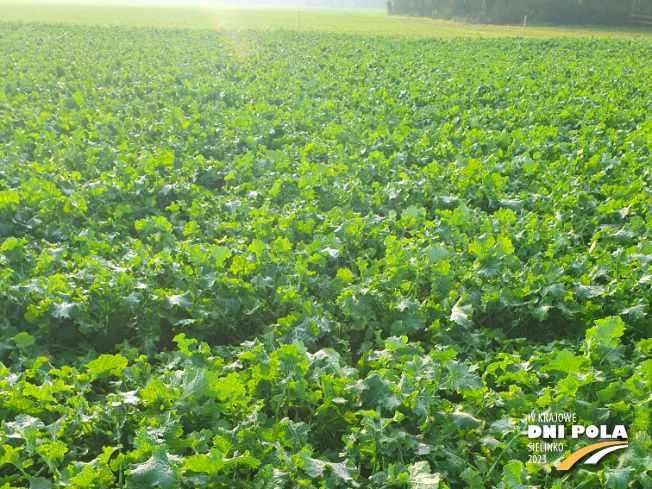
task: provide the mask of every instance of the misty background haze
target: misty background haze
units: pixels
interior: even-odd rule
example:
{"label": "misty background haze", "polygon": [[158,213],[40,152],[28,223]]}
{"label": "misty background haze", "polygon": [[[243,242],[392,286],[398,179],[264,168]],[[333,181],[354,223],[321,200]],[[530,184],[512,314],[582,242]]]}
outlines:
{"label": "misty background haze", "polygon": [[[137,0],[134,4],[141,3],[156,3],[169,4],[192,5],[223,5],[245,7],[249,6],[254,7],[298,7],[331,8],[357,8],[380,9],[386,9],[387,5],[386,0]],[[95,2],[91,0],[87,3],[111,3],[110,0],[99,0]],[[132,3],[130,2],[119,1],[119,3]]]}

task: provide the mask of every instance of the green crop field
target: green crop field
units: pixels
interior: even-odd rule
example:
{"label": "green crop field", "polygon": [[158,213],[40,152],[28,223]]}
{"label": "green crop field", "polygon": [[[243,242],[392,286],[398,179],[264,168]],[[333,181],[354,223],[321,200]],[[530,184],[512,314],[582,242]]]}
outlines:
{"label": "green crop field", "polygon": [[[300,29],[305,32],[328,32],[361,35],[392,35],[417,38],[439,37],[443,38],[466,37],[522,37],[523,31],[522,26],[495,26],[401,16],[388,16],[384,10],[296,8],[270,8],[236,7],[209,3],[202,5],[123,3],[116,0],[91,4],[85,3],[80,0],[48,0],[20,1],[0,0],[0,21],[11,21],[99,25],[112,25],[146,27],[241,30],[245,29],[268,30],[297,30],[301,15]],[[574,37],[608,37],[652,39],[652,29],[638,28],[551,26],[527,26],[524,37],[535,38]]]}
{"label": "green crop field", "polygon": [[[652,282],[652,51],[648,39],[413,38],[252,28],[257,11],[241,26],[219,15],[192,18],[175,10],[122,10],[115,25],[107,11],[100,26],[82,8],[75,22],[52,16],[23,18],[4,4],[0,16],[0,136],[0,489],[109,488],[312,488],[483,489],[574,488],[643,489],[651,487]],[[600,442],[620,442],[617,450],[595,463],[583,458],[566,472],[557,467],[579,448]],[[528,438],[529,431],[550,422],[567,430],[560,438]],[[587,431],[571,437],[571,424]]]}

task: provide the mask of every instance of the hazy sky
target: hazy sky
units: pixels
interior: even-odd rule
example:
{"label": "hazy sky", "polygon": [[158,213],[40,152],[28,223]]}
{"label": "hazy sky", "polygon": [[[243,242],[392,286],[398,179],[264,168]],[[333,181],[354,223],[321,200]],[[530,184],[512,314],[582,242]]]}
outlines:
{"label": "hazy sky", "polygon": [[263,7],[292,7],[339,8],[364,8],[381,9],[385,10],[387,6],[386,0],[0,0],[0,5],[4,3],[7,4],[68,4],[127,5],[159,4],[172,5],[219,5]]}
{"label": "hazy sky", "polygon": [[[338,7],[356,7],[377,8],[382,9],[386,8],[386,0],[136,0],[132,1],[126,0],[73,0],[70,3],[100,3],[104,4],[117,3],[123,4],[128,3],[136,4],[143,3],[190,4],[210,4],[237,5],[244,6],[248,5],[267,6],[291,6]],[[63,0],[60,3],[69,3]],[[35,0],[28,3],[37,3]]]}

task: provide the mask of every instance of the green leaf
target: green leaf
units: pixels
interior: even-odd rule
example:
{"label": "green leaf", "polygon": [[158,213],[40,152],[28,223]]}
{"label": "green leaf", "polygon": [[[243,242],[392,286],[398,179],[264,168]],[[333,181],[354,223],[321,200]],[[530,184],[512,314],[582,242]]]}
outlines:
{"label": "green leaf", "polygon": [[510,255],[514,253],[514,247],[511,239],[505,236],[499,236],[497,240],[497,248],[498,254],[502,256],[505,255]]}
{"label": "green leaf", "polygon": [[581,300],[585,300],[600,296],[604,293],[604,288],[600,286],[596,286],[580,285],[575,290],[577,297]]}
{"label": "green leaf", "polygon": [[142,300],[142,294],[135,292],[131,292],[130,294],[123,297],[121,297],[120,301],[122,305],[130,309],[136,309]]}
{"label": "green leaf", "polygon": [[586,335],[586,340],[589,345],[602,345],[612,347],[617,347],[620,343],[620,338],[624,333],[626,328],[621,318],[616,316],[617,317],[609,317],[595,321],[594,323],[596,326],[587,330]]}
{"label": "green leaf", "polygon": [[418,208],[412,205],[411,204],[402,214],[402,219],[407,220],[419,220],[425,217],[426,211],[422,208]]}
{"label": "green leaf", "polygon": [[353,279],[354,277],[351,271],[347,269],[339,269],[337,272],[336,277],[342,280],[347,283],[349,283],[354,280]]}
{"label": "green leaf", "polygon": [[421,461],[408,465],[409,480],[408,483],[410,489],[438,489],[441,478],[439,474],[432,474],[430,471],[430,467],[428,461]]}
{"label": "green leaf", "polygon": [[55,487],[51,482],[46,479],[42,477],[30,477],[30,484],[29,489],[54,489]]}
{"label": "green leaf", "polygon": [[303,453],[301,457],[303,470],[311,477],[315,478],[320,477],[323,475],[325,468],[330,468],[332,471],[336,479],[341,482],[346,482],[353,486],[357,486],[357,484],[353,482],[353,476],[356,471],[356,467],[347,459],[342,462],[337,463],[311,458],[307,453]]}
{"label": "green leaf", "polygon": [[555,360],[551,363],[542,367],[539,371],[548,371],[552,370],[562,372],[567,374],[574,373],[581,373],[583,364],[588,363],[588,359],[584,357],[575,355],[567,349],[565,349],[557,353]]}
{"label": "green leaf", "polygon": [[209,387],[211,383],[211,378],[216,374],[209,373],[204,369],[192,368],[187,370],[180,376],[179,380],[173,383],[182,392],[180,400],[191,398],[195,401],[199,400],[201,397],[209,395],[211,391]]}
{"label": "green leaf", "polygon": [[541,296],[549,296],[557,299],[563,297],[566,291],[564,284],[560,283],[555,283],[542,287],[540,292]]}
{"label": "green leaf", "polygon": [[287,328],[283,333],[280,339],[281,343],[292,344],[297,344],[302,343],[309,347],[315,345],[318,338],[322,337],[331,331],[333,327],[332,322],[325,318],[317,316],[309,316],[304,318],[300,324]]}
{"label": "green leaf", "polygon": [[17,348],[24,349],[34,344],[35,342],[35,338],[26,332],[22,332],[13,337],[13,339],[16,344]]}
{"label": "green leaf", "polygon": [[136,464],[129,472],[126,478],[126,489],[152,489],[158,487],[161,489],[178,489],[181,478],[180,470],[174,465],[180,461],[179,457],[169,456],[165,445],[154,446],[152,450],[152,456],[146,461],[140,464]]}
{"label": "green leaf", "polygon": [[329,258],[333,260],[338,258],[341,250],[328,247],[321,251],[327,253]]}
{"label": "green leaf", "polygon": [[518,460],[513,460],[504,466],[502,476],[502,481],[499,487],[502,489],[528,489],[527,478],[527,474],[524,469],[523,463]]}
{"label": "green leaf", "polygon": [[229,258],[233,255],[228,248],[220,246],[213,246],[211,249],[211,256],[215,262],[216,266],[219,267]]}
{"label": "green leaf", "polygon": [[391,410],[396,408],[400,403],[395,394],[390,389],[390,382],[382,379],[377,373],[372,373],[368,378],[359,381],[349,388],[352,393],[359,396],[362,403],[363,408],[370,409],[374,409],[379,405]]}
{"label": "green leaf", "polygon": [[428,259],[431,263],[436,263],[445,258],[449,256],[450,253],[448,251],[445,247],[438,243],[435,243],[429,247],[426,251],[426,255]]}
{"label": "green leaf", "polygon": [[212,383],[211,387],[215,396],[221,401],[226,401],[231,405],[239,399],[244,397],[246,394],[246,388],[240,376],[237,372],[231,372],[227,376]]}
{"label": "green leaf", "polygon": [[637,344],[638,348],[640,349],[642,353],[649,356],[651,354],[652,350],[652,338],[647,338],[649,339],[644,339],[639,341]]}
{"label": "green leaf", "polygon": [[172,339],[177,345],[179,350],[188,356],[192,354],[189,350],[189,348],[197,343],[197,339],[186,339],[185,333],[179,333]]}
{"label": "green leaf", "polygon": [[626,316],[631,321],[640,321],[645,319],[647,306],[648,305],[641,303],[636,304],[636,305],[623,309],[620,314]]}
{"label": "green leaf", "polygon": [[501,304],[507,307],[516,307],[521,306],[527,303],[526,294],[521,290],[511,290],[507,288],[500,289],[499,295]]}
{"label": "green leaf", "polygon": [[454,412],[449,414],[448,416],[452,421],[453,425],[458,428],[465,430],[471,430],[476,428],[482,425],[482,421],[481,421],[470,414],[462,412],[458,410]]}
{"label": "green leaf", "polygon": [[251,468],[255,468],[259,466],[261,462],[255,458],[249,455],[248,450],[242,455],[227,459],[223,458],[222,454],[218,449],[212,448],[209,455],[197,454],[184,460],[183,470],[199,473],[216,474],[222,471],[226,471],[237,466],[246,466]]}
{"label": "green leaf", "polygon": [[248,249],[259,257],[260,257],[261,253],[266,250],[267,246],[262,240],[258,239],[254,239],[250,245],[249,245]]}
{"label": "green leaf", "polygon": [[470,252],[474,254],[479,261],[483,261],[489,257],[492,256],[496,242],[493,236],[487,235],[482,235],[471,243],[468,248]]}
{"label": "green leaf", "polygon": [[601,477],[605,488],[610,489],[626,489],[633,480],[632,476],[635,469],[631,467],[624,467],[626,468],[608,469],[604,470]]}
{"label": "green leaf", "polygon": [[52,469],[59,465],[65,455],[68,451],[68,447],[66,445],[63,441],[58,440],[54,442],[46,442],[39,446],[39,453],[46,462],[50,467]]}
{"label": "green leaf", "polygon": [[169,309],[177,307],[183,310],[191,310],[193,306],[193,297],[192,292],[188,291],[183,294],[169,296],[165,296],[164,299],[165,306]]}
{"label": "green leaf", "polygon": [[579,388],[588,383],[588,381],[581,379],[574,375],[569,375],[558,382],[557,386],[557,390],[558,396],[554,399],[559,400],[565,397],[572,397],[576,395]]}
{"label": "green leaf", "polygon": [[424,325],[423,320],[416,314],[409,313],[404,315],[402,319],[394,321],[390,327],[390,334],[393,336],[400,336],[412,334],[424,329]]}
{"label": "green leaf", "polygon": [[272,464],[268,464],[259,469],[256,483],[252,485],[252,489],[284,489],[288,487],[289,473],[273,467]]}
{"label": "green leaf", "polygon": [[485,489],[483,481],[476,471],[469,467],[467,467],[460,475],[461,479],[466,483],[466,489]]}
{"label": "green leaf", "polygon": [[466,364],[455,361],[448,361],[445,365],[449,372],[449,379],[450,385],[453,390],[458,390],[463,391],[467,389],[479,389],[483,387],[482,379],[477,375],[471,372],[472,367]]}
{"label": "green leaf", "polygon": [[490,427],[492,432],[500,434],[502,438],[507,434],[514,432],[516,428],[514,421],[507,415],[502,418],[493,422]]}
{"label": "green leaf", "polygon": [[69,319],[74,311],[77,307],[76,303],[62,301],[58,303],[56,302],[51,303],[49,308],[49,312],[54,318],[61,319]]}
{"label": "green leaf", "polygon": [[176,397],[172,389],[165,385],[160,378],[155,378],[148,383],[145,387],[141,388],[138,392],[140,399],[146,404],[154,403],[158,401],[170,400]]}
{"label": "green leaf", "polygon": [[302,468],[309,476],[314,478],[322,476],[325,466],[325,462],[321,460],[311,458],[309,455],[306,454],[301,457],[302,463],[303,461]]}
{"label": "green leaf", "polygon": [[112,355],[105,354],[90,362],[86,365],[90,373],[96,377],[102,376],[108,373],[116,375],[120,375],[121,371],[127,366],[128,360],[124,357],[118,354]]}
{"label": "green leaf", "polygon": [[462,327],[469,328],[473,326],[473,322],[469,318],[473,311],[473,307],[469,304],[460,307],[461,299],[454,305],[451,312],[450,320],[455,323]]}
{"label": "green leaf", "polygon": [[21,414],[16,417],[14,421],[4,421],[4,435],[10,438],[17,438],[26,437],[26,434],[31,431],[34,432],[45,426],[44,423],[39,419],[25,414]]}

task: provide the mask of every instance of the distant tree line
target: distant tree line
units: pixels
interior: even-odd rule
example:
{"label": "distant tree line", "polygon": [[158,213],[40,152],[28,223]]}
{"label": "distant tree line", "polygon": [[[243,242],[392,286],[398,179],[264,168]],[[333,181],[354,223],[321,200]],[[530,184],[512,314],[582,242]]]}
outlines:
{"label": "distant tree line", "polygon": [[524,15],[528,15],[528,21],[559,24],[609,24],[614,25],[627,23],[629,14],[652,15],[652,0],[387,0],[388,14],[409,15],[446,19],[457,18],[486,23],[506,24],[523,22]]}

